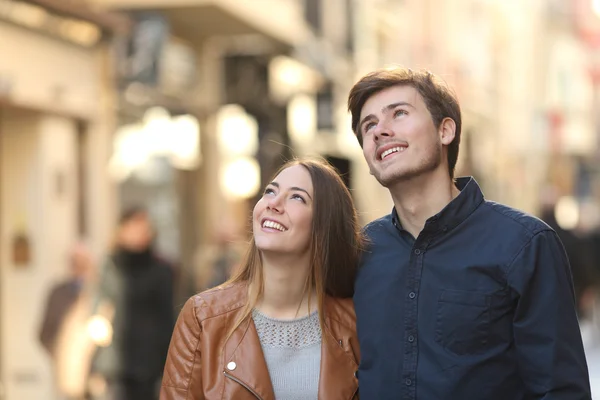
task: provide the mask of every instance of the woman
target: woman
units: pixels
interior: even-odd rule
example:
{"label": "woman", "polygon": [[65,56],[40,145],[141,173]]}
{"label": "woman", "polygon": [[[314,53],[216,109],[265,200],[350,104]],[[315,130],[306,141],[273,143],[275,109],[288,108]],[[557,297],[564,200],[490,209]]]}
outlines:
{"label": "woman", "polygon": [[97,315],[106,315],[112,323],[112,337],[107,347],[99,347],[92,366],[93,376],[102,376],[108,383],[109,398],[119,400],[150,400],[158,398],[158,390],[174,321],[173,289],[174,283],[172,267],[156,255],[153,244],[155,234],[147,211],[140,207],[133,207],[122,214],[118,225],[115,246],[104,267],[95,309]]}
{"label": "woman", "polygon": [[172,337],[162,382],[161,400],[236,399],[287,399],[351,399],[357,397],[358,383],[356,376],[359,356],[352,299],[354,278],[362,242],[357,215],[349,192],[333,168],[321,161],[295,160],[284,165],[265,189],[262,197],[255,206],[252,217],[253,236],[246,260],[236,274],[224,285],[192,297],[184,306]]}

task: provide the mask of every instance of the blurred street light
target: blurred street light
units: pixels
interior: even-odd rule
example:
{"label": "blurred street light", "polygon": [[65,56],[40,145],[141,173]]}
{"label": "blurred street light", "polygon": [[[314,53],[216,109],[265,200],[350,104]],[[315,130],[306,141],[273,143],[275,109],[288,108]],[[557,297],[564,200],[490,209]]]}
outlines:
{"label": "blurred street light", "polygon": [[291,139],[298,145],[302,146],[310,144],[314,140],[315,132],[317,128],[317,106],[314,97],[307,95],[295,95],[288,105],[288,129]]}
{"label": "blurred street light", "polygon": [[230,104],[220,108],[217,115],[217,127],[219,148],[223,156],[230,158],[238,156],[243,156],[254,155],[258,149],[258,125],[255,119],[251,115],[247,114],[243,107],[236,104]]}
{"label": "blurred street light", "polygon": [[155,157],[167,157],[174,168],[185,169],[195,169],[200,162],[200,144],[199,125],[197,119],[190,115],[171,117],[166,109],[156,107],[146,111],[143,123],[123,126],[117,131],[114,141],[114,151],[109,166],[109,170],[112,176],[118,180],[126,179],[132,173],[139,169],[144,167]]}
{"label": "blurred street light", "polygon": [[599,18],[600,16],[600,0],[591,0],[592,4],[592,8],[595,13]]}
{"label": "blurred street light", "polygon": [[574,197],[570,196],[562,196],[557,202],[555,208],[555,218],[558,224],[562,229],[567,230],[571,230],[577,227],[579,223],[580,213],[579,206],[577,201]]}
{"label": "blurred street light", "polygon": [[243,199],[252,197],[257,193],[260,187],[260,168],[256,159],[249,157],[239,157],[230,162],[226,162],[222,170],[220,178],[222,189],[227,197],[235,199]]}

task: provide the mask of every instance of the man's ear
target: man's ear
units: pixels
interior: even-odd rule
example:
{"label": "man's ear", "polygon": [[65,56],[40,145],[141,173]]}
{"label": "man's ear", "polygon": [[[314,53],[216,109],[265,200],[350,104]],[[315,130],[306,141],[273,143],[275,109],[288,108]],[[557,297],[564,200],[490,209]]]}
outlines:
{"label": "man's ear", "polygon": [[449,145],[454,140],[456,131],[456,124],[454,120],[446,116],[442,121],[439,128],[440,140],[443,145]]}

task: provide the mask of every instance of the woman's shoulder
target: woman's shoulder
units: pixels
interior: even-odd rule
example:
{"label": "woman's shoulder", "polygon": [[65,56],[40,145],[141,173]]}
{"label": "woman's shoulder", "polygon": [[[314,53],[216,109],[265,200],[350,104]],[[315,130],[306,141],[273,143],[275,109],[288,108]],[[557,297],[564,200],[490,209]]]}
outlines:
{"label": "woman's shoulder", "polygon": [[325,310],[327,318],[334,320],[350,329],[355,330],[356,322],[356,316],[352,298],[342,298],[326,296],[325,301]]}
{"label": "woman's shoulder", "polygon": [[196,313],[200,318],[204,319],[236,311],[245,306],[247,299],[247,285],[243,283],[229,283],[212,288],[192,296],[188,301],[196,309]]}

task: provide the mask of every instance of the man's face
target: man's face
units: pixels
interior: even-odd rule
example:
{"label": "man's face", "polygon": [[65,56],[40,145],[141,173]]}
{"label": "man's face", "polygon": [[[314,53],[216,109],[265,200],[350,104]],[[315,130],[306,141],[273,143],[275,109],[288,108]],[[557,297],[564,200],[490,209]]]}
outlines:
{"label": "man's face", "polygon": [[136,252],[146,250],[151,244],[153,236],[153,230],[148,216],[144,212],[136,215],[121,225],[118,239],[121,247],[127,250]]}
{"label": "man's face", "polygon": [[437,129],[422,97],[414,87],[403,85],[390,87],[375,94],[366,101],[361,111],[359,127],[359,132],[363,140],[363,152],[371,173],[383,186],[388,187],[396,183],[412,179],[429,173],[446,165],[443,161],[443,144],[448,141],[447,132],[443,133],[443,128]]}

